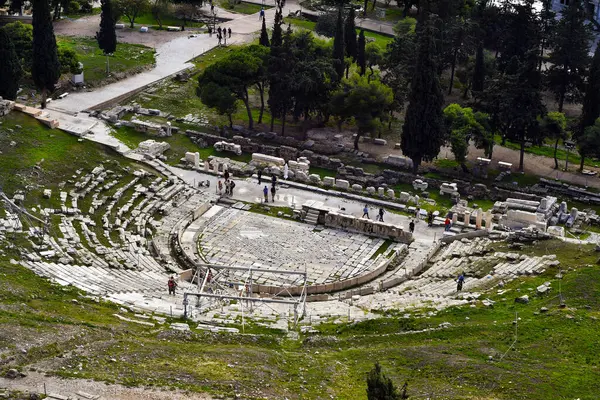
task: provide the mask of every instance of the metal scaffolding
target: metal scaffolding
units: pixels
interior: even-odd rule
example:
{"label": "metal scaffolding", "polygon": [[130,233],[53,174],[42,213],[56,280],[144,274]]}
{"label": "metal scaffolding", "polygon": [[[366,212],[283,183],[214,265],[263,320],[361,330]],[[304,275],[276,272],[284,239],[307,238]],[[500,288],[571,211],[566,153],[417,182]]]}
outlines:
{"label": "metal scaffolding", "polygon": [[[255,307],[266,306],[270,304],[286,304],[293,306],[294,314],[293,323],[295,327],[306,312],[307,280],[307,272],[303,272],[250,267],[230,266],[211,264],[197,264],[195,272],[192,278],[192,282],[197,282],[198,286],[197,292],[184,292],[184,318],[191,316],[192,308],[188,309],[190,296],[197,298],[196,307],[203,313],[203,306],[207,309],[210,305],[210,299],[214,300],[220,304],[224,301],[237,300],[242,309],[242,320],[244,324],[244,303],[251,313]],[[266,297],[262,294],[252,293],[257,273],[292,277],[296,278],[282,285],[277,292]],[[302,286],[301,295],[294,297],[288,288]]]}

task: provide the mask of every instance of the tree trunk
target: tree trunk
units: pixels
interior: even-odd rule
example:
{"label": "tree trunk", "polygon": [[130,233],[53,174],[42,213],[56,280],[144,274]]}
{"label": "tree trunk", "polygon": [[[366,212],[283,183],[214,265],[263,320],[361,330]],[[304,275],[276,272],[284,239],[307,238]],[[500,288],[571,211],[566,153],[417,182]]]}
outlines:
{"label": "tree trunk", "polygon": [[359,145],[359,139],[361,135],[358,131],[354,140],[354,148],[355,150],[359,150],[358,143]]}
{"label": "tree trunk", "polygon": [[405,0],[404,2],[403,17],[404,18],[406,18],[407,17],[411,7],[411,3],[409,0]]}
{"label": "tree trunk", "polygon": [[451,95],[453,87],[453,84],[455,72],[456,62],[457,59],[458,47],[454,52],[451,66],[451,70],[450,81],[449,86],[448,95]]}
{"label": "tree trunk", "polygon": [[370,0],[364,0],[363,15],[365,18],[367,15],[368,1]]}
{"label": "tree trunk", "polygon": [[506,142],[506,137],[504,134],[501,138],[501,145],[504,146],[505,146]]}
{"label": "tree trunk", "polygon": [[469,82],[465,87],[465,89],[463,93],[463,99],[467,99],[468,97],[468,91],[470,90],[471,86],[471,82]]}
{"label": "tree trunk", "polygon": [[558,169],[559,167],[558,161],[557,158],[557,151],[558,145],[560,138],[557,138],[555,142],[554,153],[554,159],[555,165],[554,169]]}
{"label": "tree trunk", "polygon": [[373,0],[373,3],[372,10],[375,10],[376,6],[376,4],[377,0]]}
{"label": "tree trunk", "polygon": [[128,17],[128,18],[130,22],[130,28],[133,29],[134,27],[134,20],[136,19],[132,18]]}
{"label": "tree trunk", "polygon": [[350,65],[347,65],[346,67],[345,76],[347,80],[349,76],[349,71]]}
{"label": "tree trunk", "polygon": [[275,115],[271,114],[270,130],[270,132],[273,132],[274,128],[274,116]]}
{"label": "tree trunk", "polygon": [[285,114],[283,114],[282,119],[282,127],[281,132],[282,136],[285,136],[285,125],[286,121]]}
{"label": "tree trunk", "polygon": [[109,59],[109,55],[107,53],[106,56],[106,72],[108,76],[110,73]]}
{"label": "tree trunk", "polygon": [[230,113],[228,114],[229,122],[229,127],[232,128],[233,123],[232,118],[232,114]]}
{"label": "tree trunk", "polygon": [[47,93],[47,89],[45,88],[43,88],[41,94],[42,95],[41,102],[41,108],[44,109],[46,108]]}
{"label": "tree trunk", "polygon": [[413,174],[416,175],[418,174],[418,171],[421,160],[416,158],[412,158],[413,164]]}
{"label": "tree trunk", "polygon": [[338,128],[338,132],[341,132],[342,131],[342,127],[343,121],[342,119],[339,119],[337,123]]}
{"label": "tree trunk", "polygon": [[390,110],[390,117],[388,123],[388,130],[391,130],[391,127],[394,116],[393,118],[393,110]]}
{"label": "tree trunk", "polygon": [[519,170],[520,172],[524,172],[524,163],[525,143],[525,139],[523,136],[520,141],[520,153],[519,166]]}
{"label": "tree trunk", "polygon": [[248,127],[251,131],[254,127],[254,123],[250,106],[249,107],[249,102],[247,89],[244,89],[244,94],[243,101],[245,105],[247,112],[249,120],[248,123]]}
{"label": "tree trunk", "polygon": [[259,90],[260,96],[261,106],[259,114],[259,117],[257,122],[258,124],[262,123],[262,121],[264,110],[265,105],[264,102],[264,87],[263,85],[259,83],[257,86]]}

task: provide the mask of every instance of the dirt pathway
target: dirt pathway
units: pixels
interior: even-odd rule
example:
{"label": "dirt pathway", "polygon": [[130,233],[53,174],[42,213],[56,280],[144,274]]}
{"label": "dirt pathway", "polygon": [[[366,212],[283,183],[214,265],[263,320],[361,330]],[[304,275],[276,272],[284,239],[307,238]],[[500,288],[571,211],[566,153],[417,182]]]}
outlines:
{"label": "dirt pathway", "polygon": [[213,400],[211,396],[203,394],[187,394],[180,391],[169,390],[167,391],[160,391],[153,389],[137,388],[131,388],[120,385],[81,379],[64,379],[48,376],[35,372],[28,372],[27,377],[15,379],[0,378],[0,388],[5,388],[14,391],[26,391],[38,393],[44,393],[44,384],[48,394],[57,394],[74,399],[85,398],[77,393],[79,392],[95,396],[101,396],[100,399],[107,400]]}

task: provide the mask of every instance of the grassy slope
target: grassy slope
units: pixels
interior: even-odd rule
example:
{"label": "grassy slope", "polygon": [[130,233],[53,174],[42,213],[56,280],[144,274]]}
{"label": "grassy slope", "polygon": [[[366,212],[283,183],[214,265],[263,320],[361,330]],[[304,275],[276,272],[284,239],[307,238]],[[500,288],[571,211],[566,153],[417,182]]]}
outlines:
{"label": "grassy slope", "polygon": [[[569,308],[557,309],[556,293],[540,299],[528,290],[553,277],[555,270],[542,277],[521,279],[507,286],[509,293],[489,296],[498,301],[493,308],[456,307],[430,317],[420,318],[395,316],[391,313],[381,319],[362,323],[321,326],[319,334],[294,340],[286,339],[277,333],[238,336],[216,335],[199,332],[184,334],[173,332],[164,327],[153,329],[119,321],[112,316],[118,308],[106,302],[97,303],[83,297],[74,289],[58,288],[21,267],[6,263],[10,254],[0,258],[0,271],[11,277],[8,285],[0,285],[0,331],[9,332],[8,337],[0,334],[0,347],[5,348],[4,357],[13,356],[14,360],[5,362],[2,369],[39,362],[44,371],[62,376],[90,378],[133,385],[147,385],[224,394],[241,393],[242,398],[325,399],[364,399],[364,378],[374,361],[380,361],[388,375],[399,385],[409,381],[409,394],[413,397],[511,399],[569,398],[593,399],[600,389],[597,369],[600,364],[600,347],[596,339],[600,304],[600,270],[583,266],[576,272],[567,273],[562,285]],[[583,249],[554,242],[545,242],[532,247],[529,252],[535,254],[557,251],[564,266],[579,266],[595,261],[596,256],[592,248]],[[451,328],[424,333],[400,334],[406,331],[438,326],[441,322],[451,322]],[[513,341],[515,312],[519,318],[519,338],[513,350],[507,351]],[[527,305],[515,304],[512,299],[527,292],[533,300]],[[20,336],[19,349],[9,334],[18,332]],[[542,305],[551,308],[547,314],[534,314]],[[28,354],[20,353],[20,346],[28,346]],[[59,331],[66,333],[53,338]]]}
{"label": "grassy slope", "polygon": [[[59,46],[74,50],[78,55],[80,61],[84,66],[84,72],[85,82],[87,86],[100,86],[106,77],[106,58],[98,47],[97,43],[93,38],[57,37]],[[112,74],[123,73],[136,73],[153,64],[155,51],[148,47],[136,44],[119,43],[116,52],[109,58],[110,66],[110,70]]]}

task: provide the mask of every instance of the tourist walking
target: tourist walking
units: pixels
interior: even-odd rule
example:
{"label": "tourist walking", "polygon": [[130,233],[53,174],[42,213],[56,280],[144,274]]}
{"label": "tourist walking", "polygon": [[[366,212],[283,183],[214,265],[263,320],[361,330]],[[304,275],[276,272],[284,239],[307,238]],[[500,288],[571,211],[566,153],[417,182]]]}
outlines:
{"label": "tourist walking", "polygon": [[225,170],[224,173],[224,177],[225,181],[228,181],[230,176],[229,172],[227,171],[229,170]]}
{"label": "tourist walking", "polygon": [[218,183],[218,193],[221,194],[222,194],[223,185],[221,180],[219,180]]}
{"label": "tourist walking", "polygon": [[175,290],[177,286],[177,284],[175,281],[173,276],[171,276],[168,281],[168,285],[169,295],[175,295]]}
{"label": "tourist walking", "polygon": [[230,181],[226,180],[224,186],[225,184],[225,194],[226,196],[229,195],[229,182]]}
{"label": "tourist walking", "polygon": [[259,21],[263,20],[261,19],[264,18],[265,13],[263,8],[262,7],[259,13]]}
{"label": "tourist walking", "polygon": [[463,291],[462,290],[465,278],[464,277],[464,273],[461,273],[458,278],[457,281],[457,292]]}
{"label": "tourist walking", "polygon": [[222,34],[220,32],[217,34],[218,44],[220,47],[222,39]]}
{"label": "tourist walking", "polygon": [[268,196],[269,190],[267,186],[265,185],[263,189],[264,199],[265,203],[268,203]]}
{"label": "tourist walking", "polygon": [[231,28],[228,28],[228,34],[229,38],[231,38],[232,32]]}
{"label": "tourist walking", "polygon": [[361,218],[364,218],[366,216],[367,219],[371,219],[370,218],[368,214],[369,209],[367,204],[366,203],[363,209],[363,214]]}
{"label": "tourist walking", "polygon": [[258,178],[258,184],[261,185],[262,174],[262,170],[258,170],[257,174]]}
{"label": "tourist walking", "polygon": [[409,224],[409,230],[411,234],[414,233],[415,225],[414,220],[411,220]]}
{"label": "tourist walking", "polygon": [[212,37],[212,29],[209,25],[208,30],[209,37]]}
{"label": "tourist walking", "polygon": [[445,232],[449,231],[451,227],[451,221],[449,217],[450,216],[447,216],[444,222]]}
{"label": "tourist walking", "polygon": [[233,190],[235,187],[236,186],[234,181],[232,180],[230,181],[229,194],[231,196],[233,196]]}
{"label": "tourist walking", "polygon": [[385,212],[386,211],[382,208],[379,209],[378,219],[380,222],[384,222],[383,219],[383,217]]}
{"label": "tourist walking", "polygon": [[272,202],[274,202],[276,191],[276,190],[275,186],[272,186],[271,188]]}
{"label": "tourist walking", "polygon": [[219,26],[217,30],[217,32],[220,36],[222,32],[222,28]]}
{"label": "tourist walking", "polygon": [[431,227],[433,226],[433,222],[434,218],[433,213],[432,211],[429,211],[427,217],[428,226]]}
{"label": "tourist walking", "polygon": [[273,174],[272,177],[271,182],[272,180],[272,186],[275,187],[277,182],[277,178],[275,174]]}
{"label": "tourist walking", "polygon": [[415,217],[418,221],[420,218],[420,208],[418,207],[416,207],[415,212]]}

